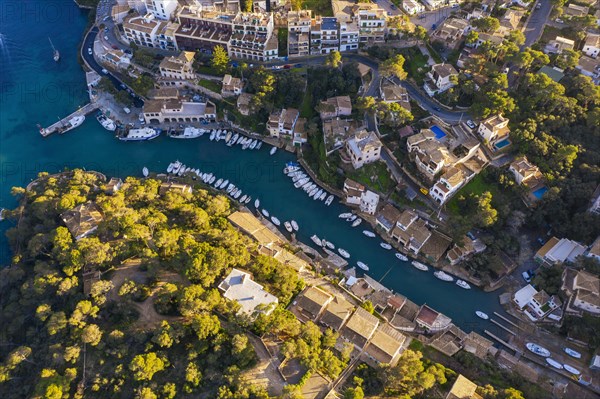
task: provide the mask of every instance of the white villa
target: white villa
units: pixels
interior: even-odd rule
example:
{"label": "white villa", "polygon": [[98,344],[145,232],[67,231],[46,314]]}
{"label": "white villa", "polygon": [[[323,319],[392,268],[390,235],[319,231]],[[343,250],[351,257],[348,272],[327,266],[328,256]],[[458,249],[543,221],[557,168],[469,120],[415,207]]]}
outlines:
{"label": "white villa", "polygon": [[357,169],[361,167],[365,164],[371,163],[379,160],[382,146],[382,143],[374,132],[369,132],[364,129],[358,131],[346,141],[346,150],[351,159],[354,168]]}
{"label": "white villa", "polygon": [[220,283],[218,287],[224,298],[235,301],[241,306],[240,313],[244,313],[248,315],[253,315],[259,306],[264,307],[261,311],[268,315],[271,313],[278,301],[277,297],[265,291],[261,285],[252,280],[251,275],[248,273],[234,268],[226,278]]}

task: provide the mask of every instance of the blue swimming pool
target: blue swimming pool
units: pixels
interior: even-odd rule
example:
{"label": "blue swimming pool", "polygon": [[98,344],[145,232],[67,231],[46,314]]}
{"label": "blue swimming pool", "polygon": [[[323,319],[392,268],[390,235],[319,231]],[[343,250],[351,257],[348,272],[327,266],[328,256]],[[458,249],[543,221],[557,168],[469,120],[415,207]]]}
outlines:
{"label": "blue swimming pool", "polygon": [[507,146],[511,143],[509,139],[507,138],[504,139],[494,144],[494,147],[499,150]]}
{"label": "blue swimming pool", "polygon": [[544,186],[536,190],[532,193],[537,199],[541,199],[544,194],[544,193],[548,191],[548,188]]}
{"label": "blue swimming pool", "polygon": [[442,139],[442,138],[446,137],[446,133],[438,126],[437,125],[433,125],[430,129],[435,134],[435,138],[438,140]]}

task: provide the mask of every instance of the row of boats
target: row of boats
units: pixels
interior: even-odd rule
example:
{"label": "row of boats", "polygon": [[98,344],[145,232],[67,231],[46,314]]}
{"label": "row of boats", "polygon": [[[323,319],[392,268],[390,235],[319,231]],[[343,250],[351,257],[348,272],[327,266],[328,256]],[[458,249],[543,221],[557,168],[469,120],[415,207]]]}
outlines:
{"label": "row of boats", "polygon": [[327,206],[331,205],[334,199],[334,195],[329,193],[324,189],[320,188],[307,174],[303,172],[299,164],[295,162],[288,162],[284,168],[283,173],[290,177],[293,183],[295,188],[301,189],[307,193],[310,199],[324,201]]}
{"label": "row of boats", "polygon": [[[581,373],[578,369],[568,364],[564,364],[557,361],[551,358],[551,352],[547,349],[541,346],[531,342],[526,343],[526,348],[533,353],[539,356],[544,357],[546,362],[551,366],[559,370],[565,370],[570,373],[574,375],[580,375]],[[579,359],[581,358],[581,354],[573,349],[567,347],[563,349],[566,354],[574,358]]]}
{"label": "row of boats", "polygon": [[187,175],[191,175],[198,178],[206,184],[211,185],[216,189],[223,190],[232,198],[237,200],[242,204],[247,204],[251,202],[252,198],[249,194],[243,194],[242,190],[226,179],[218,178],[213,173],[203,172],[198,169],[189,167],[178,160],[177,161],[170,163],[167,169],[167,173],[179,176]]}
{"label": "row of boats", "polygon": [[99,111],[96,116],[97,121],[101,124],[102,127],[109,131],[115,131],[118,125],[103,112]]}
{"label": "row of boats", "polygon": [[[219,141],[223,140],[227,146],[240,145],[243,150],[249,149],[252,150],[259,150],[262,146],[262,141],[246,137],[236,132],[230,131],[226,129],[207,129],[192,127],[186,127],[182,132],[172,130],[167,133],[169,137],[177,139],[192,139],[200,137],[205,134],[209,134],[209,139],[212,141]],[[273,153],[277,150],[274,146],[275,151],[271,150]]]}

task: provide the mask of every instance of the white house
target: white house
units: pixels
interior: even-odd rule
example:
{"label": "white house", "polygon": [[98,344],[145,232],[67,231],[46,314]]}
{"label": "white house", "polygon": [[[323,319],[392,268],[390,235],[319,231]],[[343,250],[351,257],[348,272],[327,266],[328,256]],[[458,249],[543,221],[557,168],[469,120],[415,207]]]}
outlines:
{"label": "white house", "polygon": [[430,72],[427,75],[428,78],[423,86],[429,96],[434,96],[435,94],[443,92],[454,86],[452,82],[453,77],[458,77],[458,71],[450,64],[441,63],[433,65]]}
{"label": "white house", "polygon": [[550,296],[543,290],[538,292],[531,284],[527,285],[515,293],[513,299],[517,305],[532,321],[536,321],[545,317],[562,305],[557,296]]}
{"label": "white house", "polygon": [[374,132],[368,132],[364,129],[358,131],[346,141],[346,150],[351,159],[354,168],[357,169],[361,167],[365,164],[371,163],[379,160],[382,146],[382,143]]}
{"label": "white house", "polygon": [[560,54],[566,49],[570,50],[574,50],[575,43],[573,40],[569,39],[559,36],[557,36],[554,40],[550,40],[544,49],[544,52],[548,54]]}
{"label": "white house", "polygon": [[564,238],[559,240],[553,236],[536,254],[534,259],[545,263],[552,264],[568,262],[574,262],[577,257],[584,254],[586,248],[578,242]]}
{"label": "white house", "polygon": [[435,184],[430,191],[430,196],[440,205],[445,203],[457,191],[462,187],[465,182],[465,177],[463,171],[456,167],[450,167],[440,178]]}
{"label": "white house", "polygon": [[478,134],[487,142],[490,147],[495,142],[507,137],[510,133],[508,126],[509,119],[502,116],[503,115],[498,114],[487,118],[483,120],[480,124],[478,128]]}
{"label": "white house", "polygon": [[234,78],[229,74],[225,74],[222,81],[222,88],[221,93],[224,97],[227,96],[233,96],[240,95],[242,92],[243,84],[240,78]]}
{"label": "white house", "polygon": [[523,156],[516,159],[510,164],[509,171],[513,173],[515,180],[518,185],[527,184],[527,181],[533,178],[537,178],[541,177],[541,173],[538,167],[529,163],[529,162],[525,156]]}
{"label": "white house", "polygon": [[561,288],[569,298],[566,310],[568,312],[580,313],[583,311],[596,315],[600,315],[600,281],[598,277],[590,273],[569,268],[565,268],[562,275],[562,284]]}
{"label": "white house", "polygon": [[421,13],[425,11],[425,7],[422,4],[415,0],[404,0],[402,3],[402,8],[410,15],[420,14]]}
{"label": "white house", "polygon": [[276,110],[271,113],[267,124],[268,130],[272,137],[278,137],[281,135],[285,135],[292,136],[299,116],[299,112],[297,109],[289,108],[288,109]]}
{"label": "white house", "polygon": [[174,12],[178,6],[178,0],[146,0],[146,7],[147,11],[153,14],[157,18],[163,20],[168,20],[172,17]]}
{"label": "white house", "polygon": [[354,205],[360,205],[362,196],[365,191],[365,187],[359,183],[349,179],[345,179],[343,189],[345,196],[346,203]]}
{"label": "white house", "polygon": [[131,59],[131,55],[125,53],[121,50],[110,50],[102,55],[102,60],[111,65],[117,68],[123,69],[127,69],[130,65]]}
{"label": "white house", "polygon": [[374,215],[376,211],[379,200],[379,195],[371,191],[367,190],[361,195],[360,208],[361,211],[369,214]]}
{"label": "white house", "polygon": [[265,291],[261,285],[252,280],[251,275],[248,273],[234,268],[226,278],[220,283],[218,287],[224,297],[230,300],[235,301],[241,306],[240,313],[244,313],[252,316],[259,306],[262,307],[260,311],[268,315],[272,312],[278,301],[277,297]]}
{"label": "white house", "polygon": [[588,56],[594,58],[598,57],[600,50],[600,35],[596,34],[591,34],[591,33],[587,35],[582,52]]}

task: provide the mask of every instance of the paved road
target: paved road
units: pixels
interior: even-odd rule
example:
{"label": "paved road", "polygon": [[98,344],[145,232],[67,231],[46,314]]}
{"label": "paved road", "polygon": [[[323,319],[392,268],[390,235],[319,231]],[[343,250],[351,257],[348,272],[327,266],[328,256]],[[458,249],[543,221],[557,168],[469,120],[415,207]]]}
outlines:
{"label": "paved road", "polygon": [[400,15],[404,14],[389,0],[374,0],[378,5],[378,6],[386,11],[388,16],[393,16]]}
{"label": "paved road", "polygon": [[[526,38],[524,46],[528,47],[535,43],[541,37],[544,26],[547,22],[552,9],[552,6],[549,0],[538,0],[533,6],[531,13],[531,16],[527,24],[524,28],[523,32]],[[540,9],[536,9],[537,4],[541,4]]]}
{"label": "paved road", "polygon": [[450,14],[454,10],[450,7],[445,7],[437,10],[425,12],[417,15],[411,16],[410,21],[416,25],[422,26],[428,31],[432,30],[433,25],[439,26]]}

